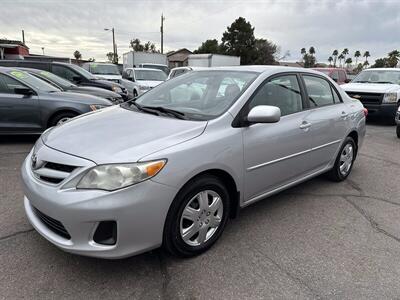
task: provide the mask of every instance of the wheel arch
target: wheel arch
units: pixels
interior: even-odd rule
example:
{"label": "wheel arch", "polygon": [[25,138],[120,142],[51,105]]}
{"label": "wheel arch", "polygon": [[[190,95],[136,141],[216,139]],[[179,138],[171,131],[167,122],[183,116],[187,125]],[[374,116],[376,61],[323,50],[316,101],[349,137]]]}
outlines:
{"label": "wheel arch", "polygon": [[357,156],[359,144],[358,145],[359,141],[358,132],[355,130],[351,131],[348,135],[348,137],[351,137],[354,141],[356,145],[356,151],[355,155]]}
{"label": "wheel arch", "polygon": [[64,113],[72,113],[76,115],[78,115],[83,114],[77,110],[76,110],[72,108],[63,108],[58,110],[57,110],[51,113],[48,118],[46,124],[46,128],[50,127],[51,125],[52,120],[57,116]]}

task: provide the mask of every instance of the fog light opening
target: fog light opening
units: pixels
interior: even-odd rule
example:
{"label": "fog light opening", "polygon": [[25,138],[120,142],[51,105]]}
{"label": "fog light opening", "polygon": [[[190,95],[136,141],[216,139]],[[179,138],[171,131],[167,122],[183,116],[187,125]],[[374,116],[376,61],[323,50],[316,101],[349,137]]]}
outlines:
{"label": "fog light opening", "polygon": [[98,225],[94,234],[93,239],[97,244],[108,245],[115,245],[117,240],[117,223],[114,221],[100,221]]}

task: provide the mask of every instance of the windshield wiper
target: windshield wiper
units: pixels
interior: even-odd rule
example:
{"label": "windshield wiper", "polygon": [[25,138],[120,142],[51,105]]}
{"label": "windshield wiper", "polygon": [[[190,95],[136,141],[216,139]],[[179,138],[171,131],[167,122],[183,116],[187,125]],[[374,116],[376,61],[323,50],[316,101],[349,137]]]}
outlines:
{"label": "windshield wiper", "polygon": [[386,84],[393,84],[393,82],[385,81],[375,81],[370,83]]}
{"label": "windshield wiper", "polygon": [[[152,106],[143,106],[142,109],[159,111],[160,112],[164,113],[169,114],[179,119],[181,119],[186,120],[187,118],[184,113],[179,111],[163,107],[159,106],[154,107]],[[138,105],[139,104],[135,103],[136,104]]]}
{"label": "windshield wiper", "polygon": [[364,81],[366,80],[362,81],[360,80],[358,81],[354,81],[354,83],[369,83],[369,81]]}

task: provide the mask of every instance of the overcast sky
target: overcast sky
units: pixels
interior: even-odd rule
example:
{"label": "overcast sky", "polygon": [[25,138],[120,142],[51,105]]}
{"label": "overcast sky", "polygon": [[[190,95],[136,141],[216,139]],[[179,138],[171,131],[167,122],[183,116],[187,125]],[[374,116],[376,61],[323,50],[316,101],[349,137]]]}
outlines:
{"label": "overcast sky", "polygon": [[317,61],[326,61],[334,49],[349,48],[351,55],[356,50],[364,51],[369,50],[372,56],[370,62],[394,49],[400,49],[400,0],[279,0],[264,1],[184,0],[152,1],[131,0],[129,1],[95,0],[0,0],[0,38],[17,39],[21,40],[21,30],[25,29],[25,38],[31,53],[41,54],[43,46],[47,55],[70,57],[75,50],[79,50],[84,58],[94,57],[98,61],[106,60],[105,53],[112,51],[112,34],[103,30],[114,26],[119,55],[128,51],[129,39],[138,38],[144,41],[149,40],[160,46],[160,17],[163,12],[166,18],[164,25],[164,52],[184,47],[194,51],[204,40],[214,38],[220,39],[227,26],[240,16],[245,17],[255,28],[256,37],[269,39],[279,45],[282,53],[289,50],[291,55],[287,60],[294,61],[300,59],[300,48],[316,47]]}

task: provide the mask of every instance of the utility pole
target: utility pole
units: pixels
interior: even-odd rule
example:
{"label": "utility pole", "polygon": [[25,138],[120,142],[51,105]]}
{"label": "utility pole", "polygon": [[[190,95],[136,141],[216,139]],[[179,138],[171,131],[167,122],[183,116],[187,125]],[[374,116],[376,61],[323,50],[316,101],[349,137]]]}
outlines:
{"label": "utility pole", "polygon": [[25,41],[24,30],[22,30],[22,41],[24,45],[25,43]]}
{"label": "utility pole", "polygon": [[[113,44],[113,60],[112,62],[116,64],[117,62],[118,64],[117,47],[115,41],[115,35],[114,26],[111,30],[112,34]],[[106,31],[110,31],[110,29],[108,28],[103,29]]]}
{"label": "utility pole", "polygon": [[163,54],[163,40],[164,30],[163,25],[165,18],[162,13],[161,18],[161,26],[160,30],[161,34],[161,54]]}

